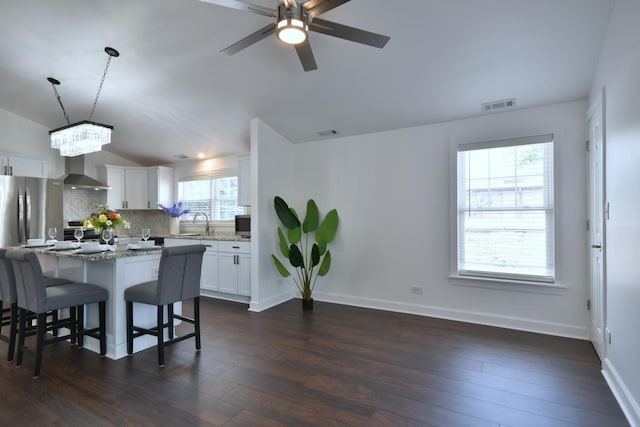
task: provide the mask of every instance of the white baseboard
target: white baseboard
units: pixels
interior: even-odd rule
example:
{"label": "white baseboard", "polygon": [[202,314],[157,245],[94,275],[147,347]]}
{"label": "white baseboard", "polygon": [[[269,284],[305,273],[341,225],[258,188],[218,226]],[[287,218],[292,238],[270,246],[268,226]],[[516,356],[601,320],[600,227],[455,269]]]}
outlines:
{"label": "white baseboard", "polygon": [[628,421],[632,427],[636,427],[640,426],[640,406],[636,400],[635,400],[609,359],[605,358],[603,362],[603,368],[602,373],[605,379],[622,409]]}
{"label": "white baseboard", "polygon": [[249,304],[249,311],[259,312],[265,310],[282,303],[287,301],[293,297],[292,292],[290,291],[286,291],[282,293],[271,297],[265,300],[257,301],[252,298]]}
{"label": "white baseboard", "polygon": [[579,339],[589,339],[589,333],[588,328],[565,324],[508,316],[499,315],[488,313],[444,308],[404,303],[393,302],[382,300],[327,293],[317,291],[313,293],[315,300],[328,302],[398,312],[439,318],[518,330]]}

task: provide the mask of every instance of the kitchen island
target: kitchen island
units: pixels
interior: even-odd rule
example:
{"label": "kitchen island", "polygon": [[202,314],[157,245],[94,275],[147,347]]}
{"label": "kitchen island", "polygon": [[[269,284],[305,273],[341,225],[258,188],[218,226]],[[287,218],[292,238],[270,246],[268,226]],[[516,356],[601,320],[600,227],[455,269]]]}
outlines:
{"label": "kitchen island", "polygon": [[[126,318],[124,292],[128,287],[157,278],[161,253],[160,249],[152,250],[127,250],[127,244],[118,244],[114,252],[110,251],[94,254],[83,255],[70,251],[55,251],[43,249],[24,249],[35,251],[41,263],[43,271],[49,276],[65,278],[73,281],[90,283],[105,288],[109,293],[106,316],[107,351],[106,356],[112,359],[118,359],[126,356]],[[156,316],[156,307],[134,303],[136,324],[145,327],[155,326]],[[158,342],[151,336],[144,336],[134,340],[134,353],[153,346]],[[97,306],[88,305],[85,310],[87,327],[97,326]],[[99,340],[85,338],[85,347],[99,353]],[[181,313],[181,304],[177,303],[173,308],[176,313]]]}

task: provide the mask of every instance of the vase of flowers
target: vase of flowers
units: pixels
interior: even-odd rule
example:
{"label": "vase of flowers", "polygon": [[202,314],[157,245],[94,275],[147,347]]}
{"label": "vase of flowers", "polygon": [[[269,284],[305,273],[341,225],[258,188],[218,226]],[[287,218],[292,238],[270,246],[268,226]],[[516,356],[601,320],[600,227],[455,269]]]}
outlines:
{"label": "vase of flowers", "polygon": [[170,216],[169,231],[170,235],[175,235],[179,234],[179,220],[180,216],[184,214],[189,213],[189,209],[185,207],[182,201],[172,203],[174,204],[170,207],[160,204],[158,205],[162,210]]}
{"label": "vase of flowers", "polygon": [[126,229],[130,228],[130,222],[125,220],[116,210],[110,209],[105,203],[96,205],[97,210],[89,215],[90,216],[84,220],[83,224],[84,228],[92,228],[98,231],[106,229],[114,229],[116,226],[121,225]]}

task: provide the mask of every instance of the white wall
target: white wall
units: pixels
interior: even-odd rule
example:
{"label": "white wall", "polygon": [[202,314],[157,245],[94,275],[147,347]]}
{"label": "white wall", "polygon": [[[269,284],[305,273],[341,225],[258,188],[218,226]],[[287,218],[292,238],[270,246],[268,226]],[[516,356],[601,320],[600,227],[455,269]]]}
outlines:
{"label": "white wall", "polygon": [[605,86],[606,90],[605,104],[606,116],[605,128],[606,148],[606,199],[610,204],[610,218],[606,224],[607,239],[605,245],[607,267],[606,274],[606,326],[612,333],[611,344],[607,344],[605,360],[603,364],[605,376],[631,422],[640,426],[640,370],[638,364],[640,353],[640,335],[637,330],[640,323],[640,265],[637,256],[640,252],[640,193],[638,189],[640,182],[640,29],[637,22],[640,17],[640,3],[636,0],[617,0],[592,90],[592,100]]}
{"label": "white wall", "polygon": [[[448,318],[581,338],[588,337],[587,295],[586,204],[586,157],[584,145],[586,121],[586,100],[527,110],[519,110],[428,126],[293,145],[295,168],[292,193],[286,200],[301,212],[307,198],[314,198],[322,213],[337,207],[341,221],[337,239],[332,243],[333,266],[329,274],[318,281],[314,297],[320,300]],[[554,133],[556,148],[556,180],[557,280],[567,289],[548,293],[532,293],[451,285],[449,281],[449,141],[501,138],[535,135]],[[272,170],[261,170],[260,179],[273,179],[274,185],[269,195],[288,191],[287,187],[277,188],[278,163],[274,162]],[[258,256],[268,259],[263,249],[275,245],[275,217],[268,230],[259,229],[271,242],[261,242]],[[424,295],[414,295],[409,292],[410,285],[424,287]],[[260,288],[273,276],[270,272],[269,277],[260,276]]]}
{"label": "white wall", "polygon": [[252,203],[251,282],[252,288],[250,310],[260,311],[287,300],[295,295],[295,288],[290,279],[282,279],[274,268],[271,258],[271,253],[278,253],[277,242],[274,238],[277,227],[277,219],[273,207],[274,196],[278,195],[288,200],[295,192],[297,178],[293,174],[293,147],[291,143],[259,119],[252,119],[251,124],[251,173]]}

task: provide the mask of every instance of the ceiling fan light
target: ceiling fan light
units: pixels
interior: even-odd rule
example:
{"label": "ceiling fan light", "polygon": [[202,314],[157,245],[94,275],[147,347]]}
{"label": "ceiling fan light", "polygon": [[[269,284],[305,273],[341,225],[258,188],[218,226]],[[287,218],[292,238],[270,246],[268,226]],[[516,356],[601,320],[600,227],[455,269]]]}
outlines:
{"label": "ceiling fan light", "polygon": [[277,27],[277,35],[280,40],[285,43],[295,45],[304,42],[307,36],[305,26],[302,20],[296,18],[292,18],[284,18],[279,21]]}

